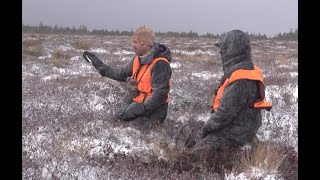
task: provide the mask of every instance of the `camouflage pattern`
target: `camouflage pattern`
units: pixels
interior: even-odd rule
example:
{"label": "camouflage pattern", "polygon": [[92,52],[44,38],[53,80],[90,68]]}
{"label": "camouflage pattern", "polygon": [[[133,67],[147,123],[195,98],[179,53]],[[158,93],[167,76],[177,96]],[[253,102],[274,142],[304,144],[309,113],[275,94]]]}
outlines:
{"label": "camouflage pattern", "polygon": [[[169,81],[171,77],[172,71],[170,66],[171,65],[164,61],[157,61],[154,65],[151,71],[152,75],[151,79],[152,87],[153,92],[151,97],[144,102],[145,112],[139,115],[139,117],[146,117],[149,119],[154,119],[162,121],[167,118],[168,104],[166,102],[167,96],[170,90]],[[132,76],[133,58],[127,65],[121,68],[114,68],[104,64],[100,71],[101,75],[115,80],[123,82],[127,80],[127,78]],[[163,44],[155,43],[150,53],[140,60],[141,64],[150,64],[153,59],[160,57],[165,57],[170,63],[171,59],[171,52],[169,48]],[[132,98],[126,96],[123,100],[120,111],[118,113],[119,118],[121,118],[121,115],[125,113],[126,108],[132,103]]]}
{"label": "camouflage pattern", "polygon": [[[255,101],[259,98],[257,82],[249,80],[238,80],[226,87],[221,99],[220,105],[216,111],[212,113],[204,128],[203,133],[204,133],[203,142],[217,148],[225,145],[230,146],[239,146],[251,141],[255,136],[262,122],[261,110],[255,109],[252,108]],[[230,77],[231,73],[238,69],[253,69],[253,63],[251,57],[251,52],[250,41],[245,33],[239,30],[233,30],[228,32],[223,36],[219,40],[216,46],[220,48],[221,58],[222,58],[224,74],[220,82],[220,86],[224,82],[226,78]]]}

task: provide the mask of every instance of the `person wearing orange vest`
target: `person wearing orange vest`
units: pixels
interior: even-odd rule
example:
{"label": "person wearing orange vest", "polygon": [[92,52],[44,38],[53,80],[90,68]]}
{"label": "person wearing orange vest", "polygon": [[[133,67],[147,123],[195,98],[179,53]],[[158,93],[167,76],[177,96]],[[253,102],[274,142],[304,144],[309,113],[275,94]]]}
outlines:
{"label": "person wearing orange vest", "polygon": [[171,51],[166,45],[155,42],[155,35],[153,30],[147,27],[139,27],[134,33],[132,40],[132,46],[136,56],[125,66],[121,68],[114,68],[109,66],[104,63],[96,56],[92,53],[87,51],[83,52],[83,57],[97,69],[101,76],[110,78],[118,81],[127,82],[128,95],[124,97],[120,110],[116,113],[116,117],[124,121],[139,120],[143,123],[147,123],[149,121],[159,121],[161,122],[165,120],[167,116],[168,106],[169,100],[170,82],[172,71],[170,66],[171,56]]}
{"label": "person wearing orange vest", "polygon": [[252,142],[253,138],[255,137],[262,122],[261,110],[264,109],[269,111],[272,107],[271,103],[265,101],[265,86],[261,70],[253,62],[251,56],[251,51],[250,40],[244,32],[240,30],[232,30],[223,35],[215,45],[219,48],[222,60],[224,73],[219,86],[215,93],[215,97],[213,101],[212,113],[210,117],[203,128],[202,139],[204,143],[217,149],[223,147],[237,147]]}

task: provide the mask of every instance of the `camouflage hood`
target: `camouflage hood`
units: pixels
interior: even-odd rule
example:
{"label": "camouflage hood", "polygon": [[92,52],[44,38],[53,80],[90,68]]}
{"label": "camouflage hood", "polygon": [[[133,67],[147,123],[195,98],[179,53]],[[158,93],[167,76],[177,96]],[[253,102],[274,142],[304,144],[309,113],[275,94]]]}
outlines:
{"label": "camouflage hood", "polygon": [[150,53],[144,57],[141,61],[141,64],[148,64],[154,59],[159,57],[163,57],[167,59],[170,63],[172,59],[171,56],[171,52],[169,48],[165,45],[163,44],[155,43],[153,47],[152,48],[151,53]]}
{"label": "camouflage hood", "polygon": [[225,74],[230,74],[230,70],[234,71],[235,67],[233,66],[239,66],[239,63],[243,64],[243,62],[250,62],[244,64],[251,64],[250,70],[251,69],[253,68],[251,57],[251,52],[250,41],[246,34],[240,30],[232,30],[223,35],[218,41],[215,45],[220,48],[221,52],[221,56],[223,64],[223,69]]}

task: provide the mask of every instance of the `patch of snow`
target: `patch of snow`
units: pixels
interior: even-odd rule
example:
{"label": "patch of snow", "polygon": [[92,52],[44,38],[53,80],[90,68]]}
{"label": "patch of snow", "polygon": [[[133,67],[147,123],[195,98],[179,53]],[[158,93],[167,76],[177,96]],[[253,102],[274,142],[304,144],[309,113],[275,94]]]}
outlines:
{"label": "patch of snow", "polygon": [[121,50],[123,51],[119,51],[112,54],[119,55],[124,55],[135,54],[135,52],[131,51],[130,52],[125,50]]}
{"label": "patch of snow", "polygon": [[110,54],[110,52],[104,49],[100,48],[95,48],[97,49],[90,49],[90,51],[98,53],[101,53]]}
{"label": "patch of snow", "polygon": [[104,106],[103,107],[102,102],[106,102],[105,101],[103,98],[93,94],[89,100],[89,105],[90,109],[96,112],[103,110]]}
{"label": "patch of snow", "polygon": [[50,174],[46,167],[43,167],[42,170],[42,178],[47,179],[51,179],[51,172]]}
{"label": "patch of snow", "polygon": [[81,72],[80,73],[86,72],[84,73],[90,72],[94,70],[94,66],[93,68],[92,65],[88,63],[82,63],[82,65],[81,63],[77,69]]}
{"label": "patch of snow", "polygon": [[190,52],[191,51],[177,50],[172,50],[173,53],[181,54],[190,55],[208,55],[213,56],[217,54],[212,50],[209,50],[204,52],[204,51],[197,49],[199,50],[195,50]]}
{"label": "patch of snow", "polygon": [[53,70],[56,71],[56,72],[64,75],[66,73],[66,69],[55,67],[53,67]]}
{"label": "patch of snow", "polygon": [[132,59],[131,57],[123,57],[122,56],[121,61],[128,61]]}
{"label": "patch of snow", "polygon": [[26,72],[22,72],[22,77],[35,76],[34,74]]}
{"label": "patch of snow", "polygon": [[292,66],[290,65],[283,65],[285,64],[277,66],[283,68],[288,68],[288,69]]}
{"label": "patch of snow", "polygon": [[174,63],[170,63],[170,67],[173,69],[177,69],[177,68],[181,67],[181,63],[177,62],[172,62]]}
{"label": "patch of snow", "polygon": [[211,115],[211,114],[212,113],[208,112],[206,113],[205,113],[198,115],[196,119],[194,120],[199,121],[207,122]]}
{"label": "patch of snow", "polygon": [[95,155],[100,156],[104,156],[105,154],[103,150],[103,147],[101,146],[97,146],[95,147],[89,151],[89,155],[91,156]]}
{"label": "patch of snow", "polygon": [[104,41],[103,44],[108,44],[109,45],[114,43],[111,41]]}
{"label": "patch of snow", "polygon": [[187,121],[188,121],[189,117],[189,115],[187,112],[186,114],[182,115],[179,117],[178,117],[177,121],[184,123]]}
{"label": "patch of snow", "polygon": [[51,56],[53,55],[49,54],[46,56],[39,56],[38,59],[49,59],[53,57]]}
{"label": "patch of snow", "polygon": [[57,48],[60,49],[63,51],[73,50],[76,49],[70,46],[61,45]]}
{"label": "patch of snow", "polygon": [[265,180],[285,180],[276,172],[269,172],[262,168],[252,167],[246,172],[243,172],[237,175],[233,174],[235,173],[225,174],[225,179],[228,180],[250,180],[254,179]]}
{"label": "patch of snow", "polygon": [[54,75],[45,76],[41,79],[44,81],[48,81],[56,79],[60,77],[60,76],[56,74],[52,74]]}
{"label": "patch of snow", "polygon": [[197,73],[192,73],[192,76],[204,79],[204,80],[208,80],[212,78],[217,78],[221,76],[218,74],[212,74],[214,73],[207,71],[203,71],[205,72]]}
{"label": "patch of snow", "polygon": [[298,72],[291,72],[289,73],[292,78],[294,78],[298,77]]}
{"label": "patch of snow", "polygon": [[277,49],[286,49],[288,47],[284,46],[277,46],[273,48]]}
{"label": "patch of snow", "polygon": [[132,153],[145,151],[149,149],[150,149],[146,143],[139,138],[136,138],[142,136],[141,132],[133,128],[129,127],[121,129],[122,128],[114,128],[114,132],[117,132],[117,136],[119,140],[121,143],[120,144],[109,141],[110,145],[115,153],[123,153],[128,154]]}
{"label": "patch of snow", "polygon": [[82,57],[78,56],[73,56],[75,57],[71,57],[70,60],[78,60]]}

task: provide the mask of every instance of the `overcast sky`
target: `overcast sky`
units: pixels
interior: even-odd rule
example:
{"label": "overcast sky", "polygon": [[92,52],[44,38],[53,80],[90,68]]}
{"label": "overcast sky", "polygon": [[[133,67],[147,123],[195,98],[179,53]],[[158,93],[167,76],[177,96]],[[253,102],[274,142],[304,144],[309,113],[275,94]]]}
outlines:
{"label": "overcast sky", "polygon": [[159,1],[153,0],[22,0],[22,22],[26,25],[37,25],[41,22],[45,25],[69,27],[75,26],[77,29],[80,25],[84,25],[90,30],[94,29],[123,30],[134,30],[139,26],[143,25],[151,27],[156,31],[167,32],[167,31],[184,32],[188,32],[191,30],[200,34],[210,33],[219,34],[232,29],[239,29],[251,33],[260,33],[272,36],[280,32],[289,32],[291,28],[294,29],[298,28],[298,0],[163,0]]}

